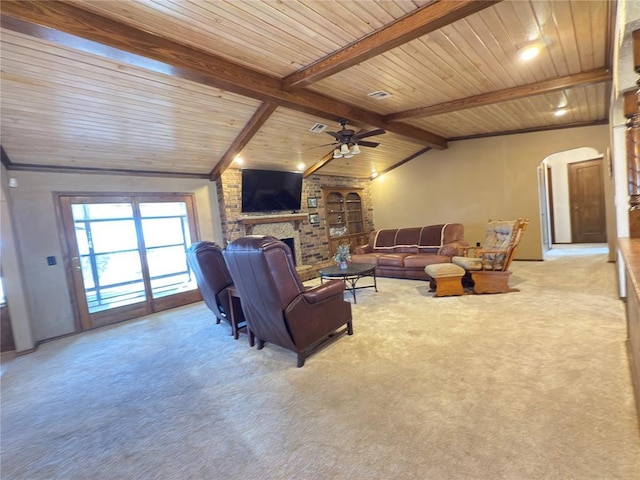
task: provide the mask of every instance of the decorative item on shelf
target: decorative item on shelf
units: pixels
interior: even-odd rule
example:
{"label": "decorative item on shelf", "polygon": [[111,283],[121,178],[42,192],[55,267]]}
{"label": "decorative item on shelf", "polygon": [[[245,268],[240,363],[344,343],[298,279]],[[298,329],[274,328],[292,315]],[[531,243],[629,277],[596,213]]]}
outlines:
{"label": "decorative item on shelf", "polygon": [[317,208],[318,206],[318,201],[317,197],[309,197],[308,196],[307,201],[308,208]]}
{"label": "decorative item on shelf", "polygon": [[351,259],[351,255],[349,250],[350,248],[349,244],[344,243],[337,246],[335,255],[333,257],[334,262],[342,269],[347,269],[348,263]]}
{"label": "decorative item on shelf", "polygon": [[309,220],[310,224],[319,224],[319,214],[315,213],[311,214],[309,214]]}
{"label": "decorative item on shelf", "polygon": [[347,234],[347,227],[331,227],[330,230],[330,237],[339,237]]}

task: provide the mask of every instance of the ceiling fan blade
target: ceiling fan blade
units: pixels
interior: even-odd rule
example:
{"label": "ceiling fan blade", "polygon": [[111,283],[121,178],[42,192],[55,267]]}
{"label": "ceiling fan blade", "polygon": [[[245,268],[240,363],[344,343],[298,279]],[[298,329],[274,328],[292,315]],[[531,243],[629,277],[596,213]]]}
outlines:
{"label": "ceiling fan blade", "polygon": [[354,135],[354,139],[358,139],[365,138],[372,136],[374,136],[386,133],[385,130],[381,129],[376,129],[366,132],[358,133]]}
{"label": "ceiling fan blade", "polygon": [[304,150],[310,150],[323,147],[340,145],[340,142],[333,142],[331,143],[311,147]]}
{"label": "ceiling fan blade", "polygon": [[326,133],[333,137],[339,142],[343,141],[342,140],[342,136],[339,133],[335,132],[328,131],[330,132],[324,132]]}
{"label": "ceiling fan blade", "polygon": [[375,148],[376,147],[380,144],[376,142],[364,141],[357,141],[357,144],[360,146]]}

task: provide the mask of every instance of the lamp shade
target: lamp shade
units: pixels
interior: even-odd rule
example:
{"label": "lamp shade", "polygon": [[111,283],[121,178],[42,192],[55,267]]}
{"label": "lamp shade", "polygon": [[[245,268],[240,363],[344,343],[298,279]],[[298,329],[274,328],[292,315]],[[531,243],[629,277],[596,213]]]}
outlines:
{"label": "lamp shade", "polygon": [[357,143],[353,145],[351,149],[351,154],[354,155],[360,154],[361,152]]}
{"label": "lamp shade", "polygon": [[336,148],[333,153],[333,157],[334,159],[341,158],[342,156],[340,149]]}
{"label": "lamp shade", "polygon": [[347,144],[342,144],[340,148],[340,153],[343,155],[350,153],[349,148]]}

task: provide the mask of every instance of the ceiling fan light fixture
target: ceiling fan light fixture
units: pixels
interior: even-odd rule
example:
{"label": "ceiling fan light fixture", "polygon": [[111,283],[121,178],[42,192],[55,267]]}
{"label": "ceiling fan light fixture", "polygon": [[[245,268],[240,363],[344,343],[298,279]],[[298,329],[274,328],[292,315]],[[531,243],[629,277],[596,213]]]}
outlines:
{"label": "ceiling fan light fixture", "polygon": [[346,127],[347,121],[342,118],[339,122],[342,128],[337,131],[327,131],[326,133],[333,137],[334,142],[326,145],[321,145],[322,147],[330,145],[334,146],[334,151],[330,154],[332,158],[336,159],[344,157],[350,158],[361,153],[360,146],[371,148],[377,147],[379,143],[363,139],[387,133],[383,129],[379,128],[367,131],[362,130],[358,132]]}

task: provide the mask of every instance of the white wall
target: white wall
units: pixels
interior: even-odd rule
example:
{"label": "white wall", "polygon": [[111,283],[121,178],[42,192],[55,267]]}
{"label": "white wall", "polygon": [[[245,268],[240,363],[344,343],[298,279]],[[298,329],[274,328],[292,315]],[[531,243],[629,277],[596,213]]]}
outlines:
{"label": "white wall", "polygon": [[[104,192],[113,193],[174,192],[195,194],[198,225],[201,239],[223,243],[215,184],[203,179],[162,178],[135,176],[70,174],[43,172],[10,171],[10,175],[18,180],[18,187],[9,189],[11,212],[15,220],[15,235],[20,248],[29,309],[35,339],[39,341],[74,332],[74,316],[65,269],[62,260],[62,246],[58,228],[54,193]],[[58,258],[58,265],[48,267],[46,259],[49,255]]]}
{"label": "white wall", "polygon": [[572,163],[604,157],[602,153],[593,148],[582,147],[568,151],[555,153],[546,158],[543,163],[547,165],[551,168],[551,186],[553,203],[554,221],[555,243],[572,243],[571,230],[571,219],[568,174],[568,170],[567,166]]}

